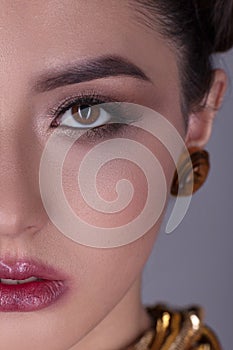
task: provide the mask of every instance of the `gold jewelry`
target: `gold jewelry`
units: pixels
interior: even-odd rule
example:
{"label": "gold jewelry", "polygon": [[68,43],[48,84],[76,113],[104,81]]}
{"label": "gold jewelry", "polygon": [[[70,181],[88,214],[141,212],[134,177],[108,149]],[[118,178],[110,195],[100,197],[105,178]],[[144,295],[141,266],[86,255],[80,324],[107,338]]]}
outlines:
{"label": "gold jewelry", "polygon": [[175,309],[163,304],[159,304],[154,306],[147,306],[146,309],[152,319],[154,325],[153,329],[150,329],[144,333],[142,337],[133,344],[124,350],[203,350],[222,350],[221,346],[216,336],[212,330],[203,324],[203,309],[198,306],[192,306],[185,308]]}
{"label": "gold jewelry", "polygon": [[[187,150],[189,151],[192,165],[192,168],[190,168],[190,163],[189,159],[182,154],[177,166],[177,170],[175,172],[171,188],[171,193],[173,196],[177,196],[179,191],[179,196],[189,196],[194,193],[203,185],[207,178],[210,169],[209,154],[207,151],[196,147],[192,147]],[[180,183],[178,177],[178,172],[180,176]]]}

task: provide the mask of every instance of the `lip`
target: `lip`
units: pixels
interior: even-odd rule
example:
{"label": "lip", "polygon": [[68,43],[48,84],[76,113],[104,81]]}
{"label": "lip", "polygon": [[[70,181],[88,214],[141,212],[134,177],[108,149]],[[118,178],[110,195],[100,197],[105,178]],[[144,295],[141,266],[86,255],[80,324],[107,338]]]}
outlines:
{"label": "lip", "polygon": [[33,276],[41,280],[39,281],[30,282],[22,284],[11,285],[0,283],[0,311],[7,312],[11,311],[18,312],[35,311],[49,306],[54,303],[64,295],[67,290],[66,277],[53,268],[40,262],[35,261],[31,259],[10,260],[4,259],[0,259],[0,278],[4,279],[23,280]]}

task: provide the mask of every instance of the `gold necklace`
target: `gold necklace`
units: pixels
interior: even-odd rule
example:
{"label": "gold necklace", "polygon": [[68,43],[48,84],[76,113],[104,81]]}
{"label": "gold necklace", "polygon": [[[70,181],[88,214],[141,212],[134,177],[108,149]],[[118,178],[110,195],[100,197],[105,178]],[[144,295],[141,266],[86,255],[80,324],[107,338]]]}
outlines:
{"label": "gold necklace", "polygon": [[146,309],[153,322],[153,328],[148,330],[135,342],[124,350],[222,350],[221,346],[215,334],[210,328],[203,324],[203,309],[197,305],[184,308],[171,308],[164,304],[157,304],[153,306],[146,306]]}

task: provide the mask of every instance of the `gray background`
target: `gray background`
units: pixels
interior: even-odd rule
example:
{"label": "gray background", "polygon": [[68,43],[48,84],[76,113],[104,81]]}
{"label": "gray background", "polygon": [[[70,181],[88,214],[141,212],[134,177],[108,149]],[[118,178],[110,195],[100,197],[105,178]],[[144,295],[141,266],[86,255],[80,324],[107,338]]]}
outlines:
{"label": "gray background", "polygon": [[[211,138],[206,148],[210,154],[211,170],[206,184],[193,196],[188,212],[179,227],[169,235],[165,233],[165,227],[166,217],[159,236],[144,270],[142,297],[144,304],[151,304],[159,302],[166,302],[175,306],[183,306],[194,303],[202,305],[205,310],[205,320],[208,325],[215,330],[222,344],[224,350],[231,350],[233,346],[233,285],[232,281],[233,257],[233,156],[233,50],[224,55],[216,56],[217,65],[226,70],[231,79],[223,106],[216,117]],[[167,212],[172,206],[172,201]]]}

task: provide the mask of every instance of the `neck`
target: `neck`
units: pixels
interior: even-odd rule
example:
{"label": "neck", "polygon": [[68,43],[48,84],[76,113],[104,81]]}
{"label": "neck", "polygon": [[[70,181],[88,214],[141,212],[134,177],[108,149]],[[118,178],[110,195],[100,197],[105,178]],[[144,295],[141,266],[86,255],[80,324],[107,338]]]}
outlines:
{"label": "neck", "polygon": [[152,326],[151,320],[141,302],[141,275],[134,283],[125,295],[106,317],[74,347],[70,350],[98,349],[99,350],[115,350],[124,349],[136,340],[135,339]]}

